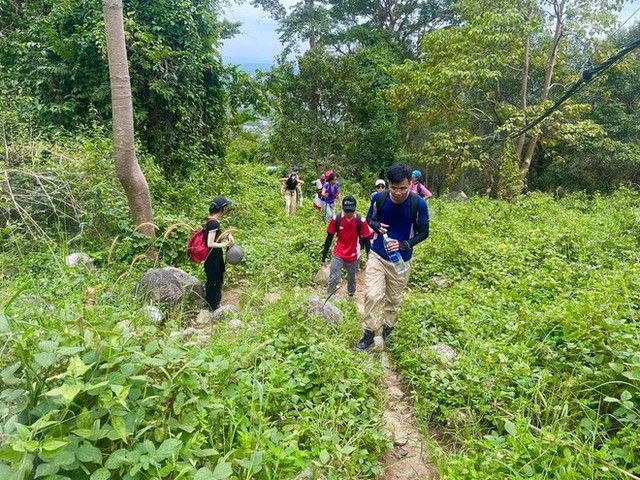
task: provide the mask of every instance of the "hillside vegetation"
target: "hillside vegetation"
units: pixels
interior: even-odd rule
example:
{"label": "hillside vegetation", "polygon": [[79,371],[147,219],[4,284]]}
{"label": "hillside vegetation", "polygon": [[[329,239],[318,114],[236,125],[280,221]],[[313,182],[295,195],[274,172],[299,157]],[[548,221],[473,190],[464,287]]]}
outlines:
{"label": "hillside vegetation", "polygon": [[[309,470],[317,479],[377,478],[381,470],[378,458],[390,446],[380,431],[382,406],[380,369],[374,357],[350,350],[360,331],[355,305],[342,305],[347,319],[336,328],[307,315],[302,305],[310,292],[322,290],[312,279],[319,264],[324,228],[308,201],[297,217],[284,217],[275,177],[264,174],[264,166],[235,162],[217,171],[196,173],[190,180],[170,182],[154,172],[152,158],[142,155],[155,196],[160,264],[178,266],[204,278],[199,266],[188,262],[183,248],[190,233],[205,217],[208,200],[216,193],[226,193],[237,202],[224,224],[238,229],[237,238],[247,251],[244,263],[230,268],[227,287],[240,286],[242,330],[233,330],[222,324],[206,345],[182,333],[184,320],[178,312],[162,328],[141,315],[134,285],[151,262],[138,256],[148,240],[128,228],[126,202],[109,175],[109,143],[97,134],[12,147],[8,173],[16,200],[25,207],[2,227],[1,358],[1,417],[0,478],[260,478],[292,478]],[[622,189],[612,196],[571,195],[559,200],[543,194],[526,195],[513,202],[473,199],[467,203],[431,202],[432,235],[417,251],[414,275],[390,352],[412,392],[421,427],[436,434],[436,461],[444,478],[584,478],[615,479],[638,472],[640,354],[638,350],[640,294],[640,194]],[[97,264],[93,270],[70,269],[63,263],[66,252],[86,250]],[[452,347],[458,355],[451,365],[431,351],[437,342]],[[365,206],[368,193],[346,183]],[[275,304],[264,301],[268,293],[282,297]],[[87,301],[95,288],[95,306]],[[437,286],[433,276],[446,280]]]}

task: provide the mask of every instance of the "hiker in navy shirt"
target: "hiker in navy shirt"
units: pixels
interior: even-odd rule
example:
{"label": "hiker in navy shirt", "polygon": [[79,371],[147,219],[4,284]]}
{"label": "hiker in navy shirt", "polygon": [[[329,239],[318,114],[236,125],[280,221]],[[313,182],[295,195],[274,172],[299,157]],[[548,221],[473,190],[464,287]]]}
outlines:
{"label": "hiker in navy shirt", "polygon": [[[394,328],[398,314],[398,310],[411,270],[411,259],[414,246],[427,238],[429,234],[429,216],[426,201],[410,190],[411,169],[405,164],[393,164],[387,171],[390,189],[375,193],[366,220],[377,235],[373,243],[366,271],[365,310],[362,324],[364,333],[356,348],[361,352],[374,345],[382,347]],[[388,251],[398,251],[409,267],[406,272],[400,274],[389,260]],[[388,235],[389,241],[386,249],[383,240],[384,233]],[[381,307],[385,316],[379,315]]]}

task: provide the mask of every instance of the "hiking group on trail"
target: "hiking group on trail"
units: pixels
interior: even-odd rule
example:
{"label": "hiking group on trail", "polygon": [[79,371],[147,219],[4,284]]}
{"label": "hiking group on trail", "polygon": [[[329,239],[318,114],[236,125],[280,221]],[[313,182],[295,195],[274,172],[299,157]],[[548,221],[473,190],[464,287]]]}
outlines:
{"label": "hiking group on trail", "polygon": [[[327,269],[327,258],[334,239],[336,243],[331,255],[326,293],[331,297],[335,292],[343,270],[347,271],[347,295],[352,299],[356,292],[356,278],[359,261],[364,250],[366,256],[364,314],[362,320],[363,335],[356,344],[357,351],[367,351],[372,345],[383,347],[396,325],[399,307],[411,272],[413,248],[429,236],[429,214],[426,201],[433,194],[422,184],[422,173],[400,162],[387,169],[387,182],[383,179],[377,179],[365,219],[357,211],[357,201],[353,195],[343,197],[336,173],[331,170],[325,171],[315,183],[316,196],[312,205],[322,213],[323,221],[328,224],[322,255],[322,268]],[[206,279],[205,298],[212,311],[220,306],[225,268],[223,249],[234,247],[234,237],[221,230],[219,221],[233,202],[219,195],[213,199],[209,209],[210,216],[204,228],[191,236],[188,249],[190,257],[197,262],[203,261]],[[280,193],[285,196],[285,215],[293,215],[302,197],[302,180],[297,166],[293,166],[289,175],[280,179]],[[342,211],[336,215],[336,206],[340,206]]]}

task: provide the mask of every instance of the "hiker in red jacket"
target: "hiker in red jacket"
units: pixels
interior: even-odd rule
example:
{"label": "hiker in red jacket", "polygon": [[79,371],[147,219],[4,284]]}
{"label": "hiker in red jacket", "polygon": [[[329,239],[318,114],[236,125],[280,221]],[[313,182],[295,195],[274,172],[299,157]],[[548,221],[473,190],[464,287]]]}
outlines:
{"label": "hiker in red jacket", "polygon": [[347,292],[350,298],[356,293],[356,275],[360,250],[360,238],[368,238],[373,234],[368,225],[356,212],[356,199],[349,195],[342,200],[342,212],[330,221],[327,232],[322,258],[323,267],[325,267],[328,252],[335,234],[338,238],[332,255],[327,292],[330,296],[335,292],[343,267],[347,272]]}

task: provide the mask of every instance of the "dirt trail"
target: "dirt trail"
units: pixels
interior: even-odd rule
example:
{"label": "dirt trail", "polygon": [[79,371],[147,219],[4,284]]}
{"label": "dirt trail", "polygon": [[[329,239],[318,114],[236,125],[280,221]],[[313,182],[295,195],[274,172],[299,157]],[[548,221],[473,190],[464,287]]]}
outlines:
{"label": "dirt trail", "polygon": [[[436,469],[430,462],[430,456],[426,442],[417,427],[415,419],[415,411],[405,390],[401,376],[394,371],[386,352],[380,354],[371,353],[382,362],[384,373],[383,383],[385,388],[386,401],[383,416],[383,427],[386,436],[392,440],[394,445],[393,449],[382,458],[384,472],[380,478],[382,480],[433,480],[441,478]],[[241,294],[243,290],[242,285],[223,292],[223,304],[239,307]],[[356,300],[361,317],[364,311],[365,271],[359,271],[358,275]]]}
{"label": "dirt trail", "polygon": [[[436,469],[430,462],[430,456],[426,442],[417,427],[415,419],[415,409],[411,406],[409,396],[405,393],[402,377],[394,371],[386,352],[381,352],[380,357],[384,371],[383,381],[385,389],[386,402],[383,417],[383,426],[385,434],[392,440],[395,447],[382,458],[384,472],[380,480],[433,480],[441,478]],[[359,272],[356,299],[360,316],[364,311],[365,272]]]}

